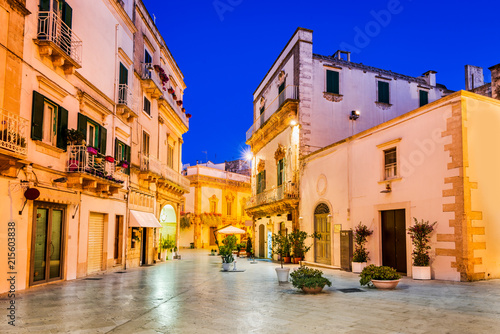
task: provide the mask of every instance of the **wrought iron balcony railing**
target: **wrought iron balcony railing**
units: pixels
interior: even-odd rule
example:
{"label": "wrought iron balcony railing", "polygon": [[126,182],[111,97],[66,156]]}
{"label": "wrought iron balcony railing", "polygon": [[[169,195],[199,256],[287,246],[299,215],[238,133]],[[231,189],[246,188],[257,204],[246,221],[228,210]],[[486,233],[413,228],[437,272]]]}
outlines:
{"label": "wrought iron balcony railing", "polygon": [[249,198],[245,207],[249,208],[265,204],[269,204],[275,202],[286,199],[294,199],[298,198],[298,190],[296,184],[291,182],[289,182],[284,184],[265,191]]}
{"label": "wrought iron balcony railing", "polygon": [[297,100],[299,95],[298,92],[298,86],[289,85],[267,106],[263,112],[255,121],[251,128],[247,131],[246,136],[246,140],[250,139],[253,134],[277,111],[278,111],[283,104],[288,100]]}
{"label": "wrought iron balcony railing", "polygon": [[117,167],[114,161],[112,162],[107,160],[104,156],[99,153],[95,154],[85,145],[69,145],[67,149],[68,155],[68,159],[66,171],[70,173],[82,173],[90,175],[114,182],[119,183],[124,183],[126,177],[120,173],[117,173]]}
{"label": "wrought iron balcony railing", "polygon": [[0,148],[11,151],[15,153],[23,155],[27,155],[27,134],[29,127],[29,121],[15,114],[5,110],[0,109]]}
{"label": "wrought iron balcony railing", "polygon": [[38,28],[37,39],[43,41],[50,41],[57,45],[60,49],[79,65],[82,66],[82,50],[83,42],[62,20],[56,13],[49,11],[39,12],[38,23]]}
{"label": "wrought iron balcony railing", "polygon": [[119,84],[118,93],[118,104],[129,106],[128,96],[129,92],[128,85],[126,84]]}

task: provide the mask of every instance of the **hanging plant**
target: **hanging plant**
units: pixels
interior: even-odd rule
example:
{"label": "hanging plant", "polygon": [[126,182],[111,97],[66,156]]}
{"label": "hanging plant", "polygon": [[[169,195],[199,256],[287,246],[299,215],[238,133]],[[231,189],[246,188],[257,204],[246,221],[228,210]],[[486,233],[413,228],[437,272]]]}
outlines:
{"label": "hanging plant", "polygon": [[183,102],[184,101],[180,100],[178,102],[177,100],[177,105],[180,106],[182,106]]}
{"label": "hanging plant", "polygon": [[191,216],[192,216],[190,212],[186,212],[188,213],[181,212],[180,225],[181,229],[186,229],[190,227],[191,225]]}

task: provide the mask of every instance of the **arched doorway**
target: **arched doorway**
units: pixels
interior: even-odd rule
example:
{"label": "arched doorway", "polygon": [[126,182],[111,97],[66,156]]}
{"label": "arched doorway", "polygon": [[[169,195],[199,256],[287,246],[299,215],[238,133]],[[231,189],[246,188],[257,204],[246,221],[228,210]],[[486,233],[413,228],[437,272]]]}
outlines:
{"label": "arched doorway", "polygon": [[160,238],[168,238],[176,240],[177,226],[177,221],[175,209],[172,205],[168,204],[163,207],[160,214],[160,221],[162,228],[160,231]]}
{"label": "arched doorway", "polygon": [[266,239],[265,232],[265,227],[262,223],[259,227],[259,257],[263,258],[264,256],[265,258],[265,237]]}
{"label": "arched doorway", "polygon": [[325,203],[320,203],[316,208],[314,212],[314,231],[320,235],[320,239],[315,239],[315,262],[320,263],[331,265],[331,224],[329,220],[329,215],[330,211],[328,207]]}

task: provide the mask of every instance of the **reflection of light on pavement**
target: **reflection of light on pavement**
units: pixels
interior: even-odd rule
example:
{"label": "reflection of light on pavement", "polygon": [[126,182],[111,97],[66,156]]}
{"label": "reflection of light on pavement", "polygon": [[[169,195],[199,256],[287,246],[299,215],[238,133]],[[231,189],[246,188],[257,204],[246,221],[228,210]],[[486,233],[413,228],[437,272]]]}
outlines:
{"label": "reflection of light on pavement", "polygon": [[261,328],[261,325],[263,321],[263,316],[258,312],[255,311],[247,313],[242,317],[238,317],[237,322],[238,320],[238,324],[236,333],[240,334],[241,333],[248,333]]}

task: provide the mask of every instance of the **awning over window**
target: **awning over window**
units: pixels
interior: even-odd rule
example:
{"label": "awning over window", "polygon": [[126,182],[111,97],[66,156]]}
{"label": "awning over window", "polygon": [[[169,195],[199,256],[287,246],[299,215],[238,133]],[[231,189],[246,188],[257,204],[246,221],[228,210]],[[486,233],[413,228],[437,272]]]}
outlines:
{"label": "awning over window", "polygon": [[130,214],[129,227],[161,228],[162,226],[159,222],[158,220],[153,213],[143,212],[134,210],[130,210]]}

